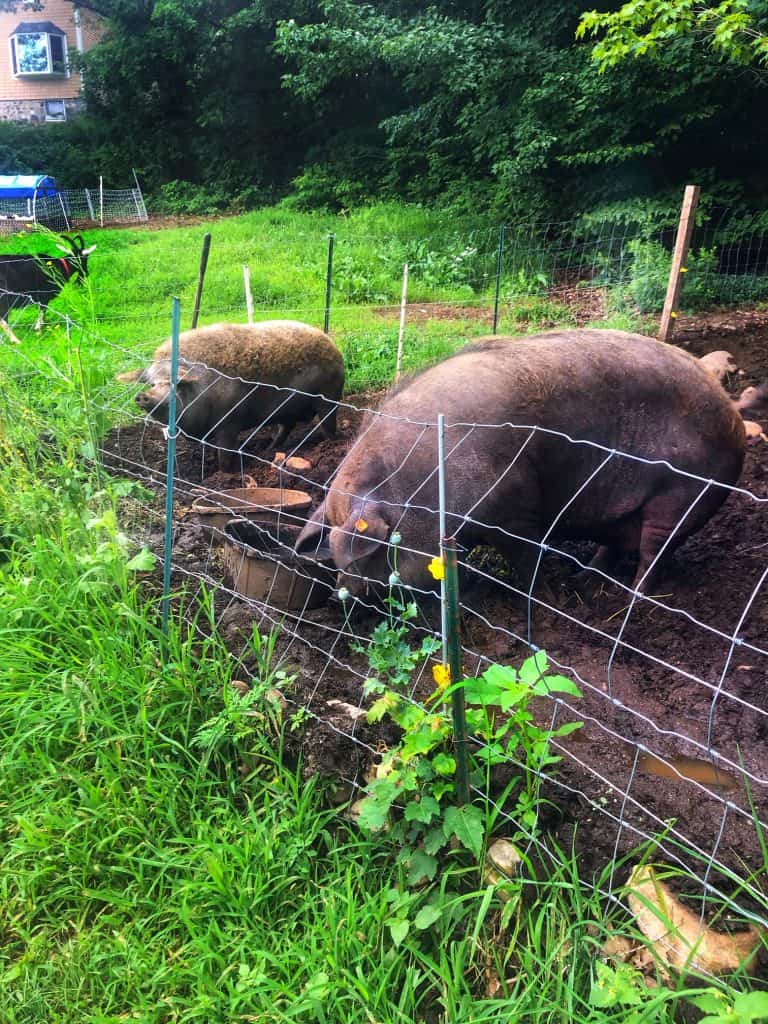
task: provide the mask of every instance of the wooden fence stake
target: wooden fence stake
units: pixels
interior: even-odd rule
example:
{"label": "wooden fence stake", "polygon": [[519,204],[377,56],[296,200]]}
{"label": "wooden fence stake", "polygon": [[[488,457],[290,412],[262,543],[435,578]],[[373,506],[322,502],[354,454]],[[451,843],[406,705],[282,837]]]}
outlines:
{"label": "wooden fence stake", "polygon": [[396,362],[395,383],[399,380],[401,373],[401,369],[403,350],[403,344],[406,314],[406,309],[408,278],[408,265],[404,263],[403,272],[403,278],[401,302],[400,319],[398,340]]}
{"label": "wooden fence stake", "polygon": [[247,313],[247,320],[248,324],[253,324],[253,300],[250,282],[250,270],[247,264],[243,266],[243,273],[245,294]]}
{"label": "wooden fence stake", "polygon": [[204,280],[207,266],[211,242],[211,233],[205,233],[203,239],[197,286],[194,302],[192,315],[191,328],[195,329],[197,326]]}
{"label": "wooden fence stake", "polygon": [[688,185],[685,190],[665,301],[663,309],[658,337],[660,341],[667,342],[671,337],[674,327],[674,322],[678,315],[677,307],[682,281],[682,276],[686,271],[685,263],[690,245],[700,193],[700,186]]}

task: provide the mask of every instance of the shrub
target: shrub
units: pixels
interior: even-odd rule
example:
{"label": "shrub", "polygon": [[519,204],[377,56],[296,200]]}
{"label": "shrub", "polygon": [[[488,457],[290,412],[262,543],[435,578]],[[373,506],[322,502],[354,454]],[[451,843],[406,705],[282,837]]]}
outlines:
{"label": "shrub", "polygon": [[160,187],[160,197],[158,205],[161,212],[171,214],[212,215],[227,209],[232,202],[232,195],[219,187],[213,189],[187,181],[173,180]]}
{"label": "shrub", "polygon": [[633,259],[628,287],[628,292],[641,312],[654,312],[662,308],[666,292],[672,256],[656,241],[636,239],[628,242],[628,248]]}

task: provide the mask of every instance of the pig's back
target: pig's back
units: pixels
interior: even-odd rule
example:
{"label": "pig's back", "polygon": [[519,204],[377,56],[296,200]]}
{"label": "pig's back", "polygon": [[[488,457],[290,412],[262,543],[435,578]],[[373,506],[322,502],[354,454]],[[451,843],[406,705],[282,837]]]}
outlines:
{"label": "pig's back", "polygon": [[726,464],[739,460],[729,457],[744,450],[743,422],[720,385],[691,356],[671,346],[643,336],[621,332],[594,330],[567,330],[526,337],[482,339],[413,378],[384,402],[381,411],[394,418],[402,417],[433,423],[438,413],[444,413],[447,423],[512,424],[537,426],[647,458],[668,459],[676,465],[699,472],[703,458],[719,448]]}
{"label": "pig's back", "polygon": [[[183,332],[179,335],[179,352],[187,362],[203,364],[228,377],[308,390],[313,386],[319,390],[326,381],[338,386],[330,390],[339,390],[344,378],[344,367],[342,355],[329,337],[316,327],[296,321],[276,320],[250,324],[219,323]],[[167,340],[157,348],[154,355],[156,360],[167,359],[170,355],[171,342]]]}

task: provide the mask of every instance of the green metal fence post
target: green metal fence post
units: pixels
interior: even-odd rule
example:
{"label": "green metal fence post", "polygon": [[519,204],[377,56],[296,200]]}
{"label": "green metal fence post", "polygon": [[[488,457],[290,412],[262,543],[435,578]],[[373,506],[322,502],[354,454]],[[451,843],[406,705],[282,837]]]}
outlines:
{"label": "green metal fence post", "polygon": [[456,777],[458,803],[465,804],[470,802],[466,713],[463,687],[455,685],[463,678],[459,614],[459,594],[456,538],[442,538],[441,546],[443,553],[445,574],[447,638],[448,655],[450,671],[455,752],[457,768]]}
{"label": "green metal fence post", "polygon": [[170,597],[171,560],[173,537],[173,495],[176,441],[177,434],[176,403],[178,380],[180,313],[180,300],[174,296],[172,306],[171,361],[171,374],[168,408],[167,450],[166,495],[162,613],[162,654],[164,663],[167,657],[167,643]]}

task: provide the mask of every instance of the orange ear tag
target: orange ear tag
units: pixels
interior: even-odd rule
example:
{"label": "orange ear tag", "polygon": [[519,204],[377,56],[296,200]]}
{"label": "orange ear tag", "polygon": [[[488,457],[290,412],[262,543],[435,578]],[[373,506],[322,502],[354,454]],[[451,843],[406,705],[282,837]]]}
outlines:
{"label": "orange ear tag", "polygon": [[361,532],[365,532],[368,528],[368,524],[366,520],[360,517],[354,524],[357,531]]}

